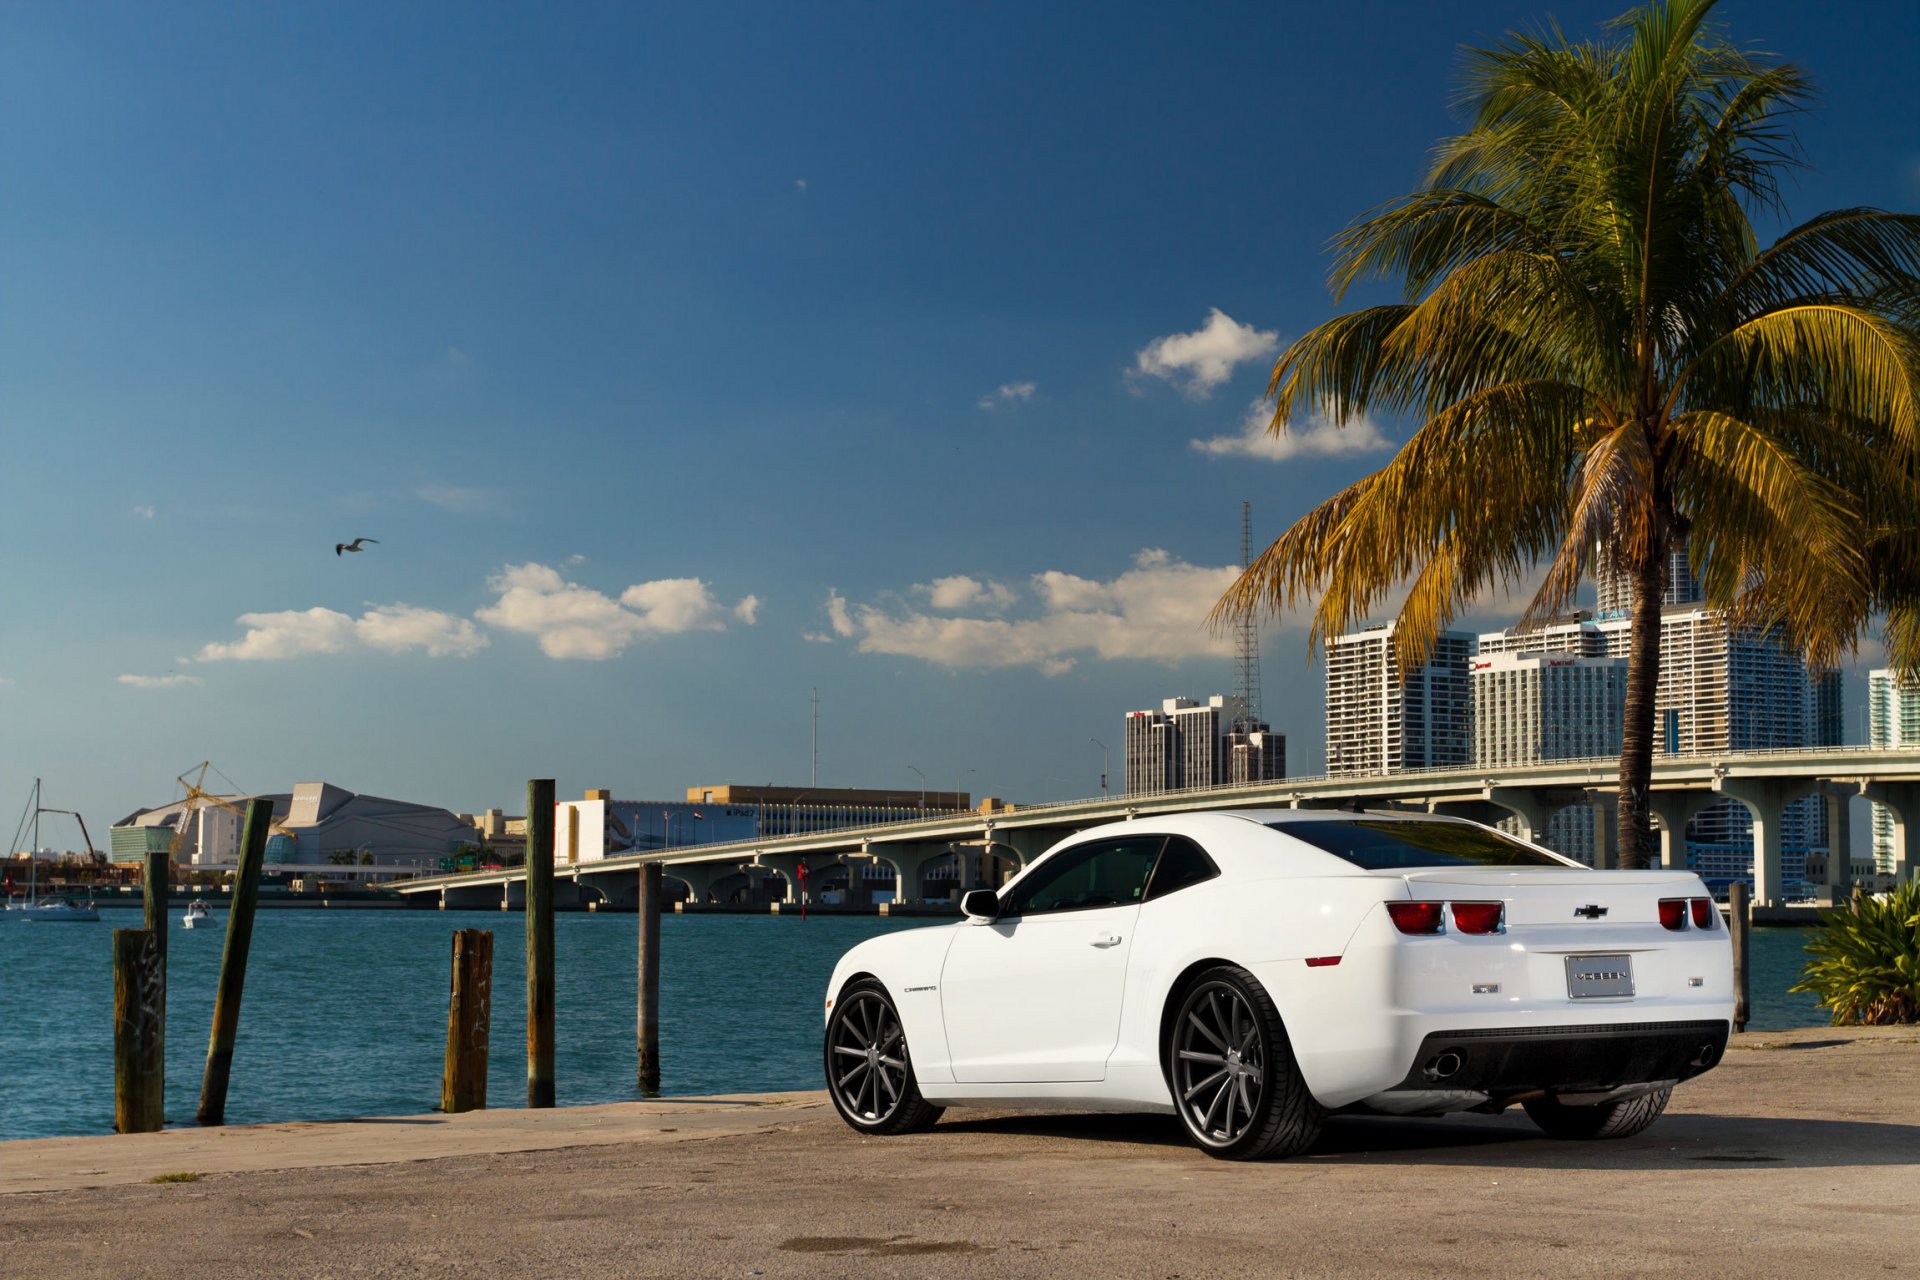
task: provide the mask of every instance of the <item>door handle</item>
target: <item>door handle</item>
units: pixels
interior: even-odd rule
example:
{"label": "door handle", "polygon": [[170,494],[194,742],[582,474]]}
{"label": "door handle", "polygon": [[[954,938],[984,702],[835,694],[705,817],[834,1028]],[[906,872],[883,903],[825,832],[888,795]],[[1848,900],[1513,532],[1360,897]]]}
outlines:
{"label": "door handle", "polygon": [[1123,939],[1119,934],[1109,933],[1094,937],[1089,945],[1099,948],[1107,948],[1115,946],[1121,943]]}

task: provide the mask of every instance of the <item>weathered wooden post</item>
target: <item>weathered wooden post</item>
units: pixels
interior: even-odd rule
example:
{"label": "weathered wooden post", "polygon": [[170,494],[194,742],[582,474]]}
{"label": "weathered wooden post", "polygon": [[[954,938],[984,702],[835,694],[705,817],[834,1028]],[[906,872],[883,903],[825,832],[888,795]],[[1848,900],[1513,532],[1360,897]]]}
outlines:
{"label": "weathered wooden post", "polygon": [[1750,1015],[1749,942],[1751,920],[1749,907],[1750,889],[1743,881],[1735,880],[1730,887],[1729,894],[1731,940],[1733,952],[1734,1002],[1733,1025],[1735,1031],[1744,1031]]}
{"label": "weathered wooden post", "polygon": [[257,799],[248,802],[243,829],[242,847],[234,883],[200,1101],[196,1119],[200,1125],[224,1125],[225,1108],[258,893],[272,812],[271,802]]}
{"label": "weathered wooden post", "polygon": [[[168,930],[169,926],[168,909],[172,865],[170,848],[147,849],[144,856],[143,885],[144,926],[154,937],[157,954],[157,969],[160,992],[157,1004],[161,1042],[164,1046],[166,1013]],[[187,817],[184,813],[180,820],[184,823]]]}
{"label": "weathered wooden post", "polygon": [[553,886],[554,830],[554,780],[530,780],[527,805],[524,910],[526,947],[528,1088],[527,1107],[544,1108],[555,1106],[554,1059],[555,1004]]}
{"label": "weathered wooden post", "polygon": [[659,983],[662,882],[662,867],[657,863],[647,863],[640,870],[638,888],[638,1006],[637,1031],[638,1053],[638,1087],[643,1094],[657,1094],[660,1087],[659,1028]]}
{"label": "weathered wooden post", "polygon": [[164,1126],[164,983],[157,941],[151,929],[117,929],[113,931],[115,1091],[114,1096],[114,1125],[117,1133],[154,1132]]}
{"label": "weathered wooden post", "polygon": [[446,1114],[486,1108],[493,936],[490,931],[467,929],[452,933],[452,970],[441,1106]]}

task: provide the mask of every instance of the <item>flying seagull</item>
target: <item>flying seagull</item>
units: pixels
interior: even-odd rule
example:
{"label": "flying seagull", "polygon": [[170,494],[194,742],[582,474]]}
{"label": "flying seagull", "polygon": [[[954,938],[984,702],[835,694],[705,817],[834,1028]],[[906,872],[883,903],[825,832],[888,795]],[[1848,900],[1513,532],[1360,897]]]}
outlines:
{"label": "flying seagull", "polygon": [[357,537],[349,543],[336,544],[336,557],[345,552],[360,552],[364,550],[363,544],[370,543],[377,544],[378,540],[367,537]]}

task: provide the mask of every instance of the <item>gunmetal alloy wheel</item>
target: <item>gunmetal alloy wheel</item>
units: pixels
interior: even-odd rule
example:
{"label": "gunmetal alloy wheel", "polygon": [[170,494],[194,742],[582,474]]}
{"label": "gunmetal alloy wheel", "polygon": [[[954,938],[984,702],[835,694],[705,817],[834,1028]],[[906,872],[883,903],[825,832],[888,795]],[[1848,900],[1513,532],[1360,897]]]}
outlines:
{"label": "gunmetal alloy wheel", "polygon": [[1208,1153],[1230,1160],[1298,1154],[1314,1141],[1324,1114],[1301,1079],[1280,1017],[1265,989],[1246,970],[1224,965],[1201,975],[1180,998],[1168,1035],[1168,1067],[1175,1106],[1190,1136]]}
{"label": "gunmetal alloy wheel", "polygon": [[840,996],[828,1024],[825,1049],[825,1065],[829,1095],[844,1120],[863,1132],[893,1134],[925,1129],[936,1121],[943,1110],[925,1102],[914,1080],[904,1027],[886,990],[879,982],[865,980],[850,985]]}

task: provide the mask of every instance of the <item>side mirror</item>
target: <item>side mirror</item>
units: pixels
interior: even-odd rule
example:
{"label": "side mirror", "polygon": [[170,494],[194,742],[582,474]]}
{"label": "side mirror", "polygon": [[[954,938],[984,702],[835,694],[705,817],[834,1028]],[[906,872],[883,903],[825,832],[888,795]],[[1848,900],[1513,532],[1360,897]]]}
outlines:
{"label": "side mirror", "polygon": [[999,901],[996,893],[988,888],[968,891],[961,899],[960,906],[963,915],[970,920],[984,922],[997,918],[999,911]]}

